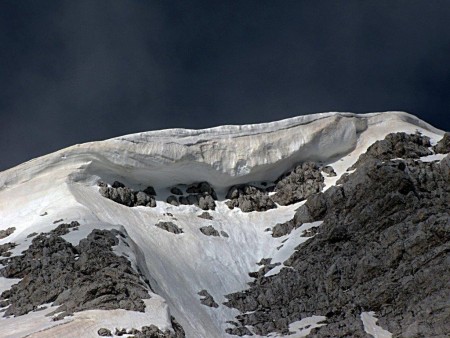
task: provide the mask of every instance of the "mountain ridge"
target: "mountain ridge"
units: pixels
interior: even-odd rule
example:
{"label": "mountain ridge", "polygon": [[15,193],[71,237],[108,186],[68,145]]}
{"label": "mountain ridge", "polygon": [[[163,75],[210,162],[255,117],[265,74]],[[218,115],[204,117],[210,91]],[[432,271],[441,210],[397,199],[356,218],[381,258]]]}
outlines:
{"label": "mountain ridge", "polygon": [[[289,337],[303,337],[320,327],[326,313],[308,314],[294,322],[280,321],[277,326],[260,328],[258,320],[247,319],[248,326],[237,325],[237,330],[230,329],[237,315],[246,318],[237,308],[224,305],[232,294],[238,295],[260,278],[280,275],[289,266],[285,263],[304,244],[321,235],[323,219],[310,218],[319,211],[311,208],[311,215],[298,213],[320,196],[347,182],[357,168],[351,168],[355,163],[368,164],[372,158],[360,160],[363,153],[387,156],[379,158],[389,163],[404,155],[406,164],[416,171],[416,162],[407,162],[410,157],[422,163],[438,163],[433,166],[424,164],[422,170],[441,172],[436,166],[445,167],[445,154],[437,154],[435,145],[445,139],[443,132],[409,114],[401,112],[362,114],[326,113],[289,119],[269,124],[208,128],[210,140],[200,135],[201,131],[161,131],[135,134],[102,141],[73,146],[28,162],[0,173],[0,228],[8,235],[0,240],[4,256],[2,263],[6,267],[30,247],[33,232],[50,238],[60,222],[78,222],[79,225],[59,233],[57,242],[78,250],[79,244],[88,238],[95,243],[97,231],[111,231],[118,241],[112,239],[112,252],[129,260],[137,276],[150,285],[150,300],[145,300],[148,322],[130,311],[115,309],[137,320],[125,330],[140,330],[136,337],[150,337],[150,330],[142,327],[155,324],[161,335],[182,334],[173,330],[174,326],[181,325],[187,337],[228,337],[232,334],[266,333],[274,329],[272,336],[286,335],[286,324],[295,334]],[[99,329],[122,330],[96,309],[90,309],[83,304],[80,308],[89,310],[65,315],[61,322],[53,324],[38,316],[40,312],[30,312],[22,316],[2,318],[1,335],[14,337],[29,334],[34,337],[45,327],[44,336],[69,336],[97,337]],[[27,318],[41,318],[27,333],[16,326]],[[0,276],[0,291],[10,291],[12,281]],[[374,322],[374,316],[367,313],[376,309],[366,309],[364,322]],[[360,332],[364,332],[362,321],[357,320],[354,327]],[[178,143],[169,135],[180,132],[182,141]],[[237,130],[234,137],[225,137],[231,129]],[[78,332],[64,332],[64,327],[75,328]],[[35,250],[26,257],[45,254]],[[57,310],[50,304],[42,304],[49,309]],[[71,261],[76,260],[76,254],[68,256]],[[163,140],[153,136],[164,133]],[[33,273],[48,275],[44,270]],[[16,282],[25,287],[23,279]],[[193,139],[205,141],[196,144]],[[378,328],[365,328],[372,332]]]}

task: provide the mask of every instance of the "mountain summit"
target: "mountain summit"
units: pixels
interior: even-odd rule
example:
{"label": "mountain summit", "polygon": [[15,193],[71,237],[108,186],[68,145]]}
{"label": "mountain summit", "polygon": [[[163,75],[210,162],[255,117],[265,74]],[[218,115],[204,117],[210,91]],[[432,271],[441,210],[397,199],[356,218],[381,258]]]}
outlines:
{"label": "mountain summit", "polygon": [[173,129],[141,133],[73,146],[35,159],[0,173],[0,337],[90,337],[108,336],[149,337],[400,337],[447,337],[450,333],[450,294],[448,280],[450,233],[450,135],[403,111],[364,114],[328,113],[301,116],[271,123],[237,126],[224,126],[201,130]]}

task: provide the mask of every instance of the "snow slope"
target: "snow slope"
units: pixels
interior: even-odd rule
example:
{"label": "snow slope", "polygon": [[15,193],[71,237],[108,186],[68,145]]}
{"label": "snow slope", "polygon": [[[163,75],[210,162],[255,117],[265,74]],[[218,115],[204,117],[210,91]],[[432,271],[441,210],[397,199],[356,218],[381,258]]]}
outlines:
{"label": "snow slope", "polygon": [[[263,258],[271,257],[280,262],[286,259],[301,241],[298,237],[299,230],[291,233],[292,238],[273,238],[266,229],[292,218],[300,203],[263,212],[242,213],[239,209],[230,210],[223,201],[227,188],[234,184],[254,181],[273,180],[297,163],[308,160],[320,161],[333,166],[338,175],[325,180],[326,188],[332,186],[336,181],[374,141],[384,138],[390,132],[403,131],[413,133],[417,130],[437,141],[442,137],[443,132],[409,114],[400,111],[360,115],[348,113],[327,113],[303,116],[266,124],[220,127],[202,130],[175,129],[135,134],[103,141],[76,145],[30,161],[0,173],[0,230],[15,226],[16,231],[0,243],[15,242],[20,245],[12,251],[19,255],[31,242],[27,234],[52,230],[55,220],[78,221],[81,225],[79,233],[66,235],[68,240],[75,243],[95,228],[107,229],[124,227],[134,243],[127,254],[131,255],[149,279],[154,290],[169,306],[152,307],[155,313],[149,314],[147,325],[155,324],[163,329],[170,326],[168,310],[183,327],[188,337],[225,337],[226,321],[233,319],[238,312],[223,305],[226,294],[246,289],[251,278],[247,274],[260,268],[256,263]],[[42,311],[26,315],[31,317],[25,330],[19,331],[21,318],[0,318],[0,336],[7,336],[12,326],[16,337],[44,330],[43,334],[30,335],[37,337],[60,337],[65,327],[69,330],[80,329],[83,337],[97,337],[96,331],[100,324],[114,331],[115,321],[105,321],[99,311],[84,311],[66,322],[52,322]],[[194,206],[175,207],[164,202],[168,194],[167,188],[176,184],[187,184],[207,180],[219,193],[218,207],[210,213],[214,220],[207,220],[197,217],[202,211]],[[136,207],[130,208],[99,196],[96,183],[99,179],[109,182],[118,180],[135,189],[142,189],[149,185],[155,186],[157,194],[157,208]],[[153,226],[160,221],[172,221],[184,230],[183,234],[176,235]],[[205,288],[220,306],[213,308],[203,306],[197,293]],[[209,237],[202,234],[198,228],[212,224],[216,230],[225,231],[230,237]],[[8,283],[0,280],[0,285],[7,287]],[[142,313],[136,323],[142,324]],[[277,273],[282,266],[269,273]],[[119,247],[116,252],[125,252]]]}

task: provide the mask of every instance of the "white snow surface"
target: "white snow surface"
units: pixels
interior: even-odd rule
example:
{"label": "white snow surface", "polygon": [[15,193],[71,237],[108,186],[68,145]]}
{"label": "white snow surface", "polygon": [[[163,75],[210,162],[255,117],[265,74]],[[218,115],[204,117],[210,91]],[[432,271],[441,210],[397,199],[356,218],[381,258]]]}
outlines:
{"label": "white snow surface", "polygon": [[[412,133],[419,131],[436,142],[445,133],[411,115],[400,111],[359,115],[348,113],[326,113],[303,116],[266,124],[238,126],[226,126],[202,130],[175,129],[135,134],[104,141],[76,145],[30,161],[0,173],[0,230],[16,226],[16,231],[0,243],[14,242],[19,245],[10,252],[17,256],[30,245],[32,239],[26,236],[33,232],[46,232],[58,226],[53,221],[62,219],[66,222],[77,221],[81,224],[79,230],[71,232],[64,237],[75,245],[94,228],[127,230],[129,248],[122,241],[114,250],[118,255],[127,255],[134,266],[139,266],[158,295],[152,295],[151,303],[145,314],[121,310],[115,312],[85,311],[61,321],[52,322],[44,310],[18,317],[0,319],[0,336],[8,336],[14,327],[14,337],[22,337],[34,332],[33,337],[59,337],[61,332],[82,332],[83,337],[96,336],[96,330],[102,325],[119,327],[122,317],[137,327],[154,324],[162,329],[170,328],[170,314],[183,326],[188,337],[226,337],[227,320],[233,320],[239,311],[223,306],[226,294],[247,289],[250,278],[247,274],[260,268],[256,263],[263,258],[273,258],[274,262],[283,262],[292,254],[295,247],[308,239],[299,236],[304,229],[294,231],[288,236],[274,239],[266,229],[291,219],[300,203],[263,212],[244,213],[237,209],[230,210],[223,201],[223,196],[231,185],[255,181],[273,180],[299,162],[313,160],[332,165],[338,176],[325,178],[326,189],[335,184],[338,179],[374,141],[384,138],[388,133],[400,131]],[[194,206],[175,207],[164,202],[168,194],[167,188],[177,184],[187,184],[206,180],[220,193],[216,211],[209,211],[214,220],[206,220],[198,217],[203,211]],[[130,208],[101,197],[96,184],[99,179],[111,183],[118,180],[135,189],[143,189],[149,185],[155,186],[157,194],[157,208],[138,207]],[[176,236],[155,226],[160,221],[172,221],[185,232]],[[205,288],[219,305],[218,309],[201,305],[198,292]],[[198,228],[212,224],[216,230],[228,232],[229,238],[202,235]],[[1,288],[10,286],[1,281]],[[295,329],[300,334],[302,325]],[[277,249],[286,238],[281,249]]]}
{"label": "white snow surface", "polygon": [[365,331],[366,332],[371,335],[375,338],[392,338],[392,334],[388,331],[377,325],[378,320],[375,316],[375,314],[372,310],[371,312],[362,312],[360,316],[361,320],[362,320]]}

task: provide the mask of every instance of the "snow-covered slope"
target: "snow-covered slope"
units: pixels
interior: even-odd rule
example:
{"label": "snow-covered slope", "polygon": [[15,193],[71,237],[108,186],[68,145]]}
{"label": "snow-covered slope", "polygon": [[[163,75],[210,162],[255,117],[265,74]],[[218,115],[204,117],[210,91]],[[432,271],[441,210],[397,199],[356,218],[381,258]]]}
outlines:
{"label": "snow-covered slope", "polygon": [[[257,181],[272,181],[299,162],[316,161],[333,167],[338,176],[325,178],[326,189],[332,186],[338,179],[374,141],[382,139],[389,133],[400,131],[411,133],[418,131],[437,142],[444,133],[413,116],[402,112],[387,112],[361,115],[348,113],[327,113],[303,116],[266,124],[220,127],[202,130],[175,129],[135,134],[103,141],[76,145],[30,161],[0,173],[0,231],[14,226],[15,231],[0,243],[14,242],[20,245],[12,250],[12,255],[19,255],[32,241],[26,237],[31,233],[47,232],[56,227],[55,220],[78,221],[81,225],[77,233],[71,232],[64,237],[75,245],[93,229],[125,228],[133,244],[128,248],[117,247],[115,251],[135,258],[135,265],[140,267],[156,294],[151,299],[155,306],[148,306],[148,323],[140,312],[135,322],[140,326],[154,324],[163,329],[171,327],[169,311],[186,331],[187,337],[227,337],[225,330],[238,312],[223,305],[224,295],[244,289],[251,280],[247,273],[260,269],[256,263],[263,258],[271,257],[280,262],[286,259],[299,243],[287,236],[275,238],[266,229],[292,218],[295,211],[303,202],[263,212],[242,213],[238,208],[231,210],[223,203],[227,188],[235,184]],[[41,311],[14,318],[0,318],[0,336],[18,337],[43,330],[30,337],[97,337],[97,328],[106,327],[112,330],[122,325],[114,319],[105,320],[100,310],[88,310],[67,318],[62,322],[53,322]],[[165,202],[169,193],[168,188],[177,184],[188,184],[201,181],[208,181],[220,195],[216,210],[209,212],[213,220],[196,217],[203,212],[197,206],[187,205],[176,207]],[[97,180],[109,182],[117,180],[137,190],[141,190],[150,185],[156,187],[157,208],[137,207],[130,208],[101,197],[98,192]],[[184,230],[177,235],[153,226],[160,221],[171,221]],[[220,306],[216,308],[202,305],[198,291],[205,289]],[[219,231],[224,231],[229,236],[205,236],[198,228],[211,225]],[[4,290],[9,288],[6,278],[1,277],[0,285]],[[128,330],[134,325],[132,320],[128,320]],[[126,316],[135,318],[130,310]],[[277,250],[286,241],[286,245]]]}

